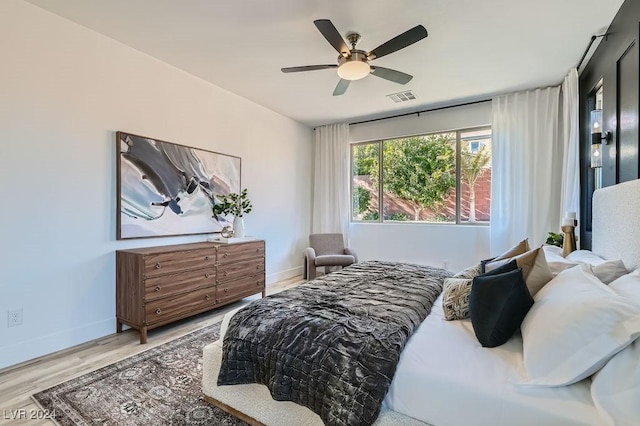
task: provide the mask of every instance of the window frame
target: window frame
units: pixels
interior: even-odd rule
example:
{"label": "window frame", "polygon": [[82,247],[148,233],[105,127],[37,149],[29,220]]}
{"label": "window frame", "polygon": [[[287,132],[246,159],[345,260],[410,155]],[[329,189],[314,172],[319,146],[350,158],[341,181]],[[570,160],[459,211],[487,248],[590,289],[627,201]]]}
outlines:
{"label": "window frame", "polygon": [[[349,169],[350,219],[350,223],[363,224],[389,224],[420,225],[449,226],[453,225],[472,226],[478,226],[485,227],[490,225],[491,221],[475,222],[461,221],[461,190],[462,184],[461,179],[462,175],[461,166],[461,154],[462,140],[461,135],[468,132],[492,130],[491,125],[486,125],[458,129],[437,131],[384,139],[377,139],[350,143]],[[456,207],[455,222],[402,221],[385,221],[383,212],[384,198],[383,148],[384,142],[413,137],[425,137],[433,135],[439,135],[446,133],[455,133],[456,165]],[[371,144],[378,144],[378,172],[381,177],[378,183],[378,220],[360,220],[354,219],[354,177],[353,173],[354,157],[354,147]]]}

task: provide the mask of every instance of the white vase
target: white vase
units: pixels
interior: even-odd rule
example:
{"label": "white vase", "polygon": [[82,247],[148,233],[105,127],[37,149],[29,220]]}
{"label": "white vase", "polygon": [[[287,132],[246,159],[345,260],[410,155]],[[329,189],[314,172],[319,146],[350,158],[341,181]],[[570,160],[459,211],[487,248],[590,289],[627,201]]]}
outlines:
{"label": "white vase", "polygon": [[237,215],[234,219],[233,223],[234,237],[243,237],[245,236],[245,232],[244,223],[243,217]]}

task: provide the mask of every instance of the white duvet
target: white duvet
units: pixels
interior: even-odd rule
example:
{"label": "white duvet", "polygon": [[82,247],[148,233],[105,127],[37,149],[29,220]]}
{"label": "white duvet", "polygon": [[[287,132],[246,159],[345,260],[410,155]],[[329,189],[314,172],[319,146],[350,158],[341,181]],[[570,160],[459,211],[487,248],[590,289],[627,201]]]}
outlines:
{"label": "white duvet", "polygon": [[440,296],[433,306],[433,310],[410,339],[401,355],[397,370],[384,403],[387,408],[437,426],[464,426],[475,425],[502,426],[599,425],[603,423],[592,401],[590,390],[591,380],[587,379],[573,385],[554,388],[536,388],[519,386],[527,377],[522,354],[522,340],[519,334],[498,348],[483,348],[477,341],[470,321],[445,321]]}

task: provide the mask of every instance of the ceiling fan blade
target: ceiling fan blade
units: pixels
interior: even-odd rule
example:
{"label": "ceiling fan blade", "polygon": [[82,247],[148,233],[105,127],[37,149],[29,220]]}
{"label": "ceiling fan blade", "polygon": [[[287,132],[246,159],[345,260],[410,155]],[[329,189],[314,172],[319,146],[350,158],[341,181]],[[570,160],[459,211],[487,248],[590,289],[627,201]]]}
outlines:
{"label": "ceiling fan blade", "polygon": [[285,73],[308,71],[326,69],[336,68],[339,66],[337,65],[312,65],[310,66],[301,66],[293,67],[281,68],[281,72]]}
{"label": "ceiling fan blade", "polygon": [[333,96],[337,96],[341,95],[345,93],[350,83],[350,80],[341,79],[334,90],[333,95]]}
{"label": "ceiling fan blade", "polygon": [[397,36],[374,49],[367,54],[367,58],[370,60],[384,56],[395,52],[419,41],[428,36],[427,30],[421,25],[417,25],[411,29]]}
{"label": "ceiling fan blade", "polygon": [[401,84],[405,84],[409,82],[414,76],[399,71],[387,68],[375,66],[377,67],[371,66],[372,70],[371,74],[384,79]]}
{"label": "ceiling fan blade", "polygon": [[345,57],[347,57],[350,51],[350,50],[342,37],[330,20],[326,19],[321,19],[313,21],[318,29],[329,43],[340,53]]}

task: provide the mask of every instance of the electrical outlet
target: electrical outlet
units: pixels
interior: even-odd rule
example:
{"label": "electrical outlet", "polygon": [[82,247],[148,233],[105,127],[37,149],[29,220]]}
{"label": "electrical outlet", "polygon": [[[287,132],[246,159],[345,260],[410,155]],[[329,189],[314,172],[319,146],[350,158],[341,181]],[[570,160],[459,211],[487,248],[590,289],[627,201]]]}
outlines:
{"label": "electrical outlet", "polygon": [[8,326],[10,327],[22,325],[23,321],[23,310],[21,309],[16,309],[18,310],[14,310],[8,311]]}

